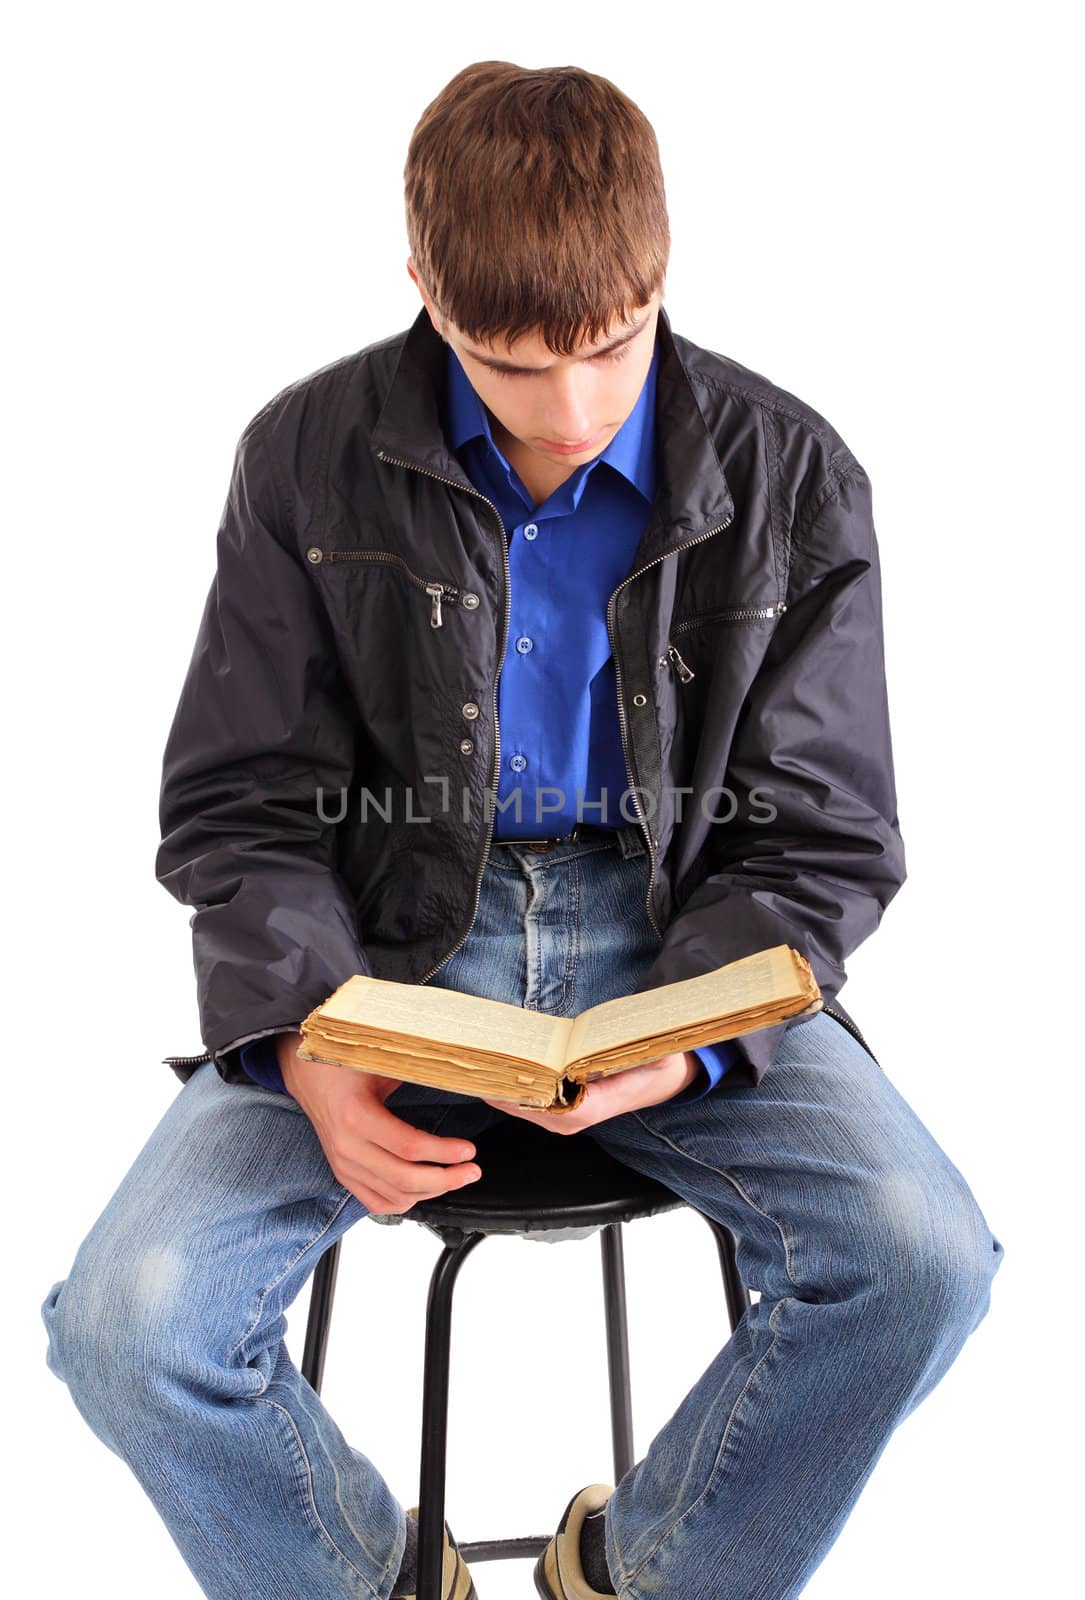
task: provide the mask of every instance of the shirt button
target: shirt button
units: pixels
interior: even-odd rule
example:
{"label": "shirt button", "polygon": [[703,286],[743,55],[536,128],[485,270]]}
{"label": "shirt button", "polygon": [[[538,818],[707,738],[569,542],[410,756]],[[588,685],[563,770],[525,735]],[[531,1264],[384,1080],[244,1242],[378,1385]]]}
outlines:
{"label": "shirt button", "polygon": [[524,526],[523,532],[525,539],[533,540],[537,537],[538,531],[538,526],[532,522]]}
{"label": "shirt button", "polygon": [[462,707],[462,713],[465,718],[474,719],[478,717],[479,713],[479,706],[474,702],[467,702]]}
{"label": "shirt button", "polygon": [[526,758],[522,754],[517,754],[510,758],[510,767],[515,771],[519,772],[525,769],[527,764]]}
{"label": "shirt button", "polygon": [[524,654],[530,652],[533,648],[533,642],[529,637],[521,636],[516,641],[516,648],[519,653]]}

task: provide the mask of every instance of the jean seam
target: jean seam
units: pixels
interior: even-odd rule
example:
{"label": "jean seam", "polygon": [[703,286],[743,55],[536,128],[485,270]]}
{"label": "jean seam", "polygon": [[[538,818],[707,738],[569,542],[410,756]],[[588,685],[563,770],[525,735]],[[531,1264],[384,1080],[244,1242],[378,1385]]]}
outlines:
{"label": "jean seam", "polygon": [[[322,1537],[334,1554],[362,1581],[373,1600],[380,1600],[380,1588],[374,1587],[366,1576],[339,1547],[332,1538],[319,1513],[315,1500],[311,1465],[295,1420],[288,1410],[278,1402],[261,1396],[256,1398],[257,1402],[277,1411],[286,1419],[305,1468],[307,1496],[307,1507]],[[387,1574],[389,1562],[382,1571],[381,1583]]]}
{"label": "jean seam", "polygon": [[782,1222],[758,1204],[735,1177],[725,1170],[688,1152],[672,1139],[647,1125],[638,1110],[630,1113],[641,1126],[649,1137],[662,1143],[688,1161],[716,1174],[731,1185],[750,1208],[772,1225],[779,1234],[783,1250],[786,1275],[793,1288],[798,1289],[799,1284],[792,1269],[792,1257],[787,1231]]}
{"label": "jean seam", "polygon": [[[523,933],[526,976],[526,992],[538,994],[541,989],[544,969],[539,918],[540,909],[544,910],[548,896],[548,886],[540,879],[536,880],[530,873],[525,873],[527,888],[527,901],[524,911],[522,929]],[[537,1009],[536,1005],[529,1005],[525,996],[526,1009]]]}
{"label": "jean seam", "polygon": [[324,1237],[335,1222],[350,1199],[355,1198],[349,1190],[340,1185],[343,1190],[342,1199],[318,1233],[302,1246],[284,1267],[278,1277],[264,1287],[261,1291],[255,1315],[243,1334],[228,1351],[227,1360],[232,1359],[259,1325],[267,1297],[287,1276],[306,1253]]}
{"label": "jean seam", "polygon": [[[634,1582],[682,1522],[703,1503],[712,1489],[720,1470],[735,1417],[757,1374],[775,1351],[778,1341],[775,1318],[783,1302],[778,1300],[769,1317],[768,1324],[773,1336],[770,1345],[751,1370],[729,1413],[720,1444],[706,1483],[700,1494],[661,1535],[632,1572],[623,1575],[620,1581],[622,1588]],[[617,1555],[621,1564],[620,1549]]]}
{"label": "jean seam", "polygon": [[[620,1588],[632,1583],[684,1519],[702,1504],[710,1492],[718,1476],[736,1414],[756,1375],[776,1349],[778,1338],[775,1320],[782,1302],[778,1300],[769,1316],[768,1324],[773,1336],[768,1348],[754,1365],[732,1407],[722,1434],[720,1444],[706,1483],[700,1494],[661,1535],[631,1573],[625,1573],[620,1551],[615,1538],[615,1550],[623,1570]],[[630,1113],[640,1125],[649,1138],[665,1145],[687,1160],[714,1173],[728,1182],[748,1205],[776,1229],[780,1237],[783,1250],[786,1276],[794,1288],[799,1288],[792,1269],[790,1248],[783,1224],[755,1202],[733,1175],[707,1161],[689,1153],[671,1139],[648,1126],[638,1111]]]}
{"label": "jean seam", "polygon": [[565,1015],[575,992],[575,977],[578,963],[579,943],[580,871],[577,857],[573,856],[571,864],[572,868],[569,885],[569,902],[566,912],[566,947],[560,1008],[560,1014]]}

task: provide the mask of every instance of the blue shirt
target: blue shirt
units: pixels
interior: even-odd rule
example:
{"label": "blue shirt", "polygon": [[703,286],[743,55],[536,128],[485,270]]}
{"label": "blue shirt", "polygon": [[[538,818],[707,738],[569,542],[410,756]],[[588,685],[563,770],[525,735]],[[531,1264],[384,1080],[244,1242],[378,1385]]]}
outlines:
{"label": "blue shirt", "polygon": [[[606,625],[607,600],[630,570],[655,494],[655,398],[659,344],[632,413],[601,453],[576,468],[539,506],[494,441],[487,411],[450,345],[441,400],[443,431],[471,483],[497,505],[508,537],[510,604],[507,650],[498,685],[502,753],[492,834],[496,840],[562,836],[583,820],[621,828],[635,819],[620,736],[615,668]],[[732,1044],[697,1047],[702,1073],[674,1100],[693,1101],[710,1092],[734,1061]],[[271,1035],[241,1047],[243,1069],[261,1084],[285,1092]]]}

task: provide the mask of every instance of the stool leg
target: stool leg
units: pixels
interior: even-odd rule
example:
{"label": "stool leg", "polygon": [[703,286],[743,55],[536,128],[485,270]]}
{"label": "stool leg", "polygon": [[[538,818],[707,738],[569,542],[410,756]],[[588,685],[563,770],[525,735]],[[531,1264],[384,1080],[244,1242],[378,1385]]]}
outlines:
{"label": "stool leg", "polygon": [[328,1333],[334,1296],[341,1242],[339,1238],[321,1257],[313,1275],[301,1372],[315,1392],[319,1393],[322,1382]]}
{"label": "stool leg", "polygon": [[733,1237],[728,1227],[703,1213],[698,1213],[709,1226],[715,1237],[721,1265],[729,1323],[733,1333],[745,1311],[752,1303],[749,1291],[742,1281],[738,1270]]}
{"label": "stool leg", "polygon": [[484,1239],[484,1233],[467,1233],[455,1228],[442,1228],[439,1233],[445,1244],[433,1270],[428,1296],[424,1360],[417,1561],[417,1600],[442,1600],[443,1584],[442,1562],[445,1510],[445,1482],[452,1295],[456,1278],[468,1253]]}
{"label": "stool leg", "polygon": [[604,1295],[615,1484],[619,1482],[634,1462],[633,1427],[630,1384],[630,1372],[622,1226],[619,1222],[603,1226],[600,1238],[602,1254]]}

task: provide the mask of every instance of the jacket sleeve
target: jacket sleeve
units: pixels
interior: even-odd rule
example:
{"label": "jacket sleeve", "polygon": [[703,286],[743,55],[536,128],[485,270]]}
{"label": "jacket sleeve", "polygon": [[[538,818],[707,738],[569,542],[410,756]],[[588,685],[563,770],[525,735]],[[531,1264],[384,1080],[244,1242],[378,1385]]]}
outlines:
{"label": "jacket sleeve", "polygon": [[[904,848],[898,824],[884,660],[879,554],[872,516],[871,486],[863,468],[851,456],[836,480],[823,486],[815,507],[793,526],[787,602],[736,724],[727,769],[714,780],[735,796],[734,820],[709,823],[709,873],[676,911],[654,963],[641,976],[636,992],[703,973],[765,948],[786,942],[807,957],[826,1003],[844,986],[846,958],[877,928],[884,910],[906,878]],[[780,1039],[793,1020],[736,1037],[739,1059],[731,1070],[756,1086],[772,1065]]]}
{"label": "jacket sleeve", "polygon": [[341,789],[353,780],[355,724],[327,623],[282,510],[259,413],[240,437],[217,539],[216,569],[167,741],[162,764],[156,878],[178,901],[196,908],[190,922],[202,1038],[224,1080],[249,1082],[230,1048],[270,1029],[291,1029],[350,975],[372,973],[358,935],[354,904],[337,870],[334,826],[320,816],[338,812]]}

